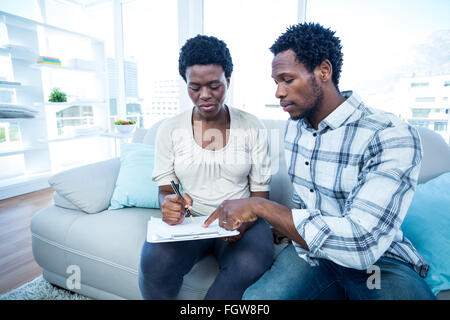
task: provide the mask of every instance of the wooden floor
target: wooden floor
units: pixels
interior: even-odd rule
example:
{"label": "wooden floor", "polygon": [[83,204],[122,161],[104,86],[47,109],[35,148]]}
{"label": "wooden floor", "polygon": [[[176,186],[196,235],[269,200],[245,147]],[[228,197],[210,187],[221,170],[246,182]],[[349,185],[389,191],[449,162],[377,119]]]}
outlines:
{"label": "wooden floor", "polygon": [[54,191],[50,188],[3,200],[0,200],[0,294],[3,294],[24,284],[39,276],[42,270],[34,260],[31,247],[31,241],[30,222],[34,213],[40,209],[53,203],[52,195]]}

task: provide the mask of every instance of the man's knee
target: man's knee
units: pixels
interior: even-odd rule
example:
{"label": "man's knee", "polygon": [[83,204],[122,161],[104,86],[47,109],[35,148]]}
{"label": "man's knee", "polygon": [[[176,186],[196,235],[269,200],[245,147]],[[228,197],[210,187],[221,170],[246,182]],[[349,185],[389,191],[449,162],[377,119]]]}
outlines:
{"label": "man's knee", "polygon": [[435,297],[430,289],[424,279],[419,276],[411,267],[400,261],[393,259],[385,258],[381,258],[374,266],[373,270],[368,271],[368,277],[366,282],[362,286],[362,292],[358,293],[358,297],[365,299],[376,299],[389,300],[393,299],[408,300],[412,299],[414,300],[435,299]]}

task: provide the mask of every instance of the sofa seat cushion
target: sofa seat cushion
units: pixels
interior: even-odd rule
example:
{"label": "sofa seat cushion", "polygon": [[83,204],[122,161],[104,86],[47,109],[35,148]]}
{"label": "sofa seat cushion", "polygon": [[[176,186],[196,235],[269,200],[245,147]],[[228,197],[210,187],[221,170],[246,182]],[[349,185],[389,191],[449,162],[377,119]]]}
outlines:
{"label": "sofa seat cushion", "polygon": [[[82,212],[54,206],[49,206],[36,213],[32,220],[31,230],[34,238],[33,252],[38,263],[45,269],[63,276],[70,276],[66,272],[68,266],[75,265],[80,268],[81,282],[100,289],[128,299],[141,299],[137,280],[141,249],[146,237],[147,223],[151,216],[161,217],[160,209],[132,208],[127,208],[116,210],[108,210],[95,214],[86,214]],[[202,299],[217,275],[218,269],[217,263],[213,256],[208,256],[195,265],[191,271],[185,276],[183,284],[179,294],[179,299]],[[58,221],[58,227],[55,227],[54,221]]]}
{"label": "sofa seat cushion", "polygon": [[81,211],[62,208],[54,205],[51,205],[36,212],[33,216],[31,222],[32,248],[33,254],[36,261],[42,268],[61,275],[65,275],[67,267],[65,261],[65,252],[64,248],[67,231],[77,218],[86,214]]}

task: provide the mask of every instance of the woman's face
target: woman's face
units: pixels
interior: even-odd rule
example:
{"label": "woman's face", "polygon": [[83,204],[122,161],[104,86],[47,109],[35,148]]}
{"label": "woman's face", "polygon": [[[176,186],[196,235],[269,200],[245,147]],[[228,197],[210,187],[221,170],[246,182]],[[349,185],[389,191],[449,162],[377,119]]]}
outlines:
{"label": "woman's face", "polygon": [[230,80],[230,78],[226,78],[222,66],[211,64],[209,65],[195,65],[191,66],[186,69],[186,76],[188,91],[190,98],[196,107],[201,116],[207,119],[211,119],[218,115],[223,105]]}

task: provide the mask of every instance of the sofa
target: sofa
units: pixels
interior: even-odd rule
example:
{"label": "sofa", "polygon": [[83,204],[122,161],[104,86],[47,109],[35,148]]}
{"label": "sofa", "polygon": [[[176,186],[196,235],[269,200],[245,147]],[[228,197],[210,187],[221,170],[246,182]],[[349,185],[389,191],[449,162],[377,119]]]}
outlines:
{"label": "sofa", "polygon": [[[120,157],[79,167],[55,174],[49,179],[49,183],[54,189],[54,203],[36,212],[31,221],[32,249],[35,260],[43,268],[43,277],[52,284],[97,299],[141,299],[138,283],[138,270],[141,248],[146,238],[147,221],[152,217],[162,217],[159,209],[129,207],[117,210],[108,210],[109,204],[120,168]],[[271,120],[263,120],[269,132],[273,170],[271,185],[270,199],[289,207],[292,194],[292,187],[287,173],[282,144],[285,121]],[[418,128],[424,149],[424,157],[419,179],[419,184],[450,171],[450,147],[439,135],[425,128]],[[214,257],[211,255],[198,262],[186,276],[177,299],[202,299],[219,270]],[[159,122],[149,129],[137,129],[132,140],[133,143],[153,144]],[[79,273],[79,287],[68,281],[74,274],[74,265]],[[439,299],[450,299],[450,290],[438,294]],[[274,255],[278,254],[284,245],[274,245]]]}

